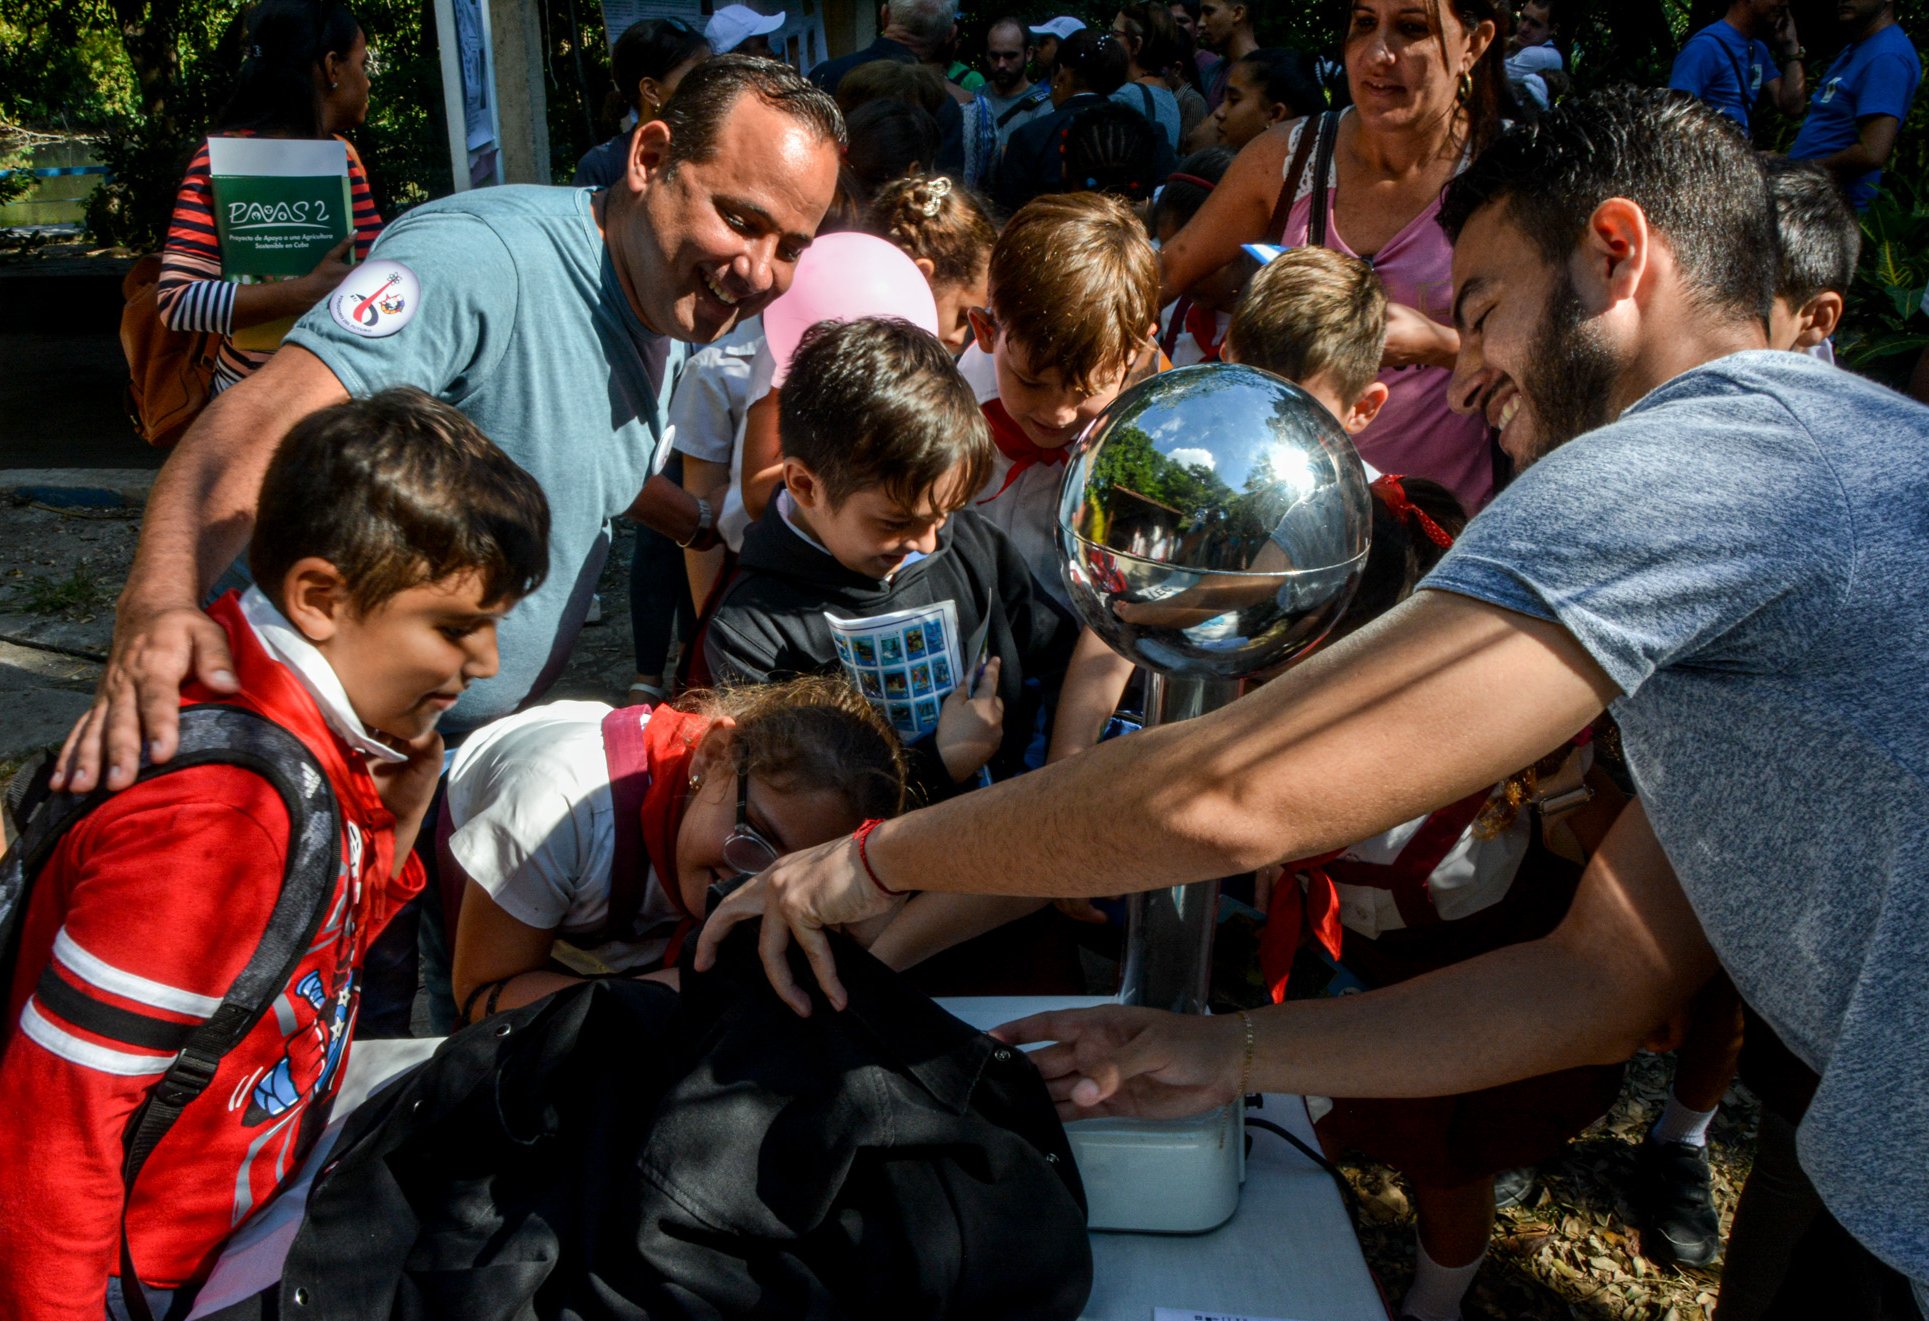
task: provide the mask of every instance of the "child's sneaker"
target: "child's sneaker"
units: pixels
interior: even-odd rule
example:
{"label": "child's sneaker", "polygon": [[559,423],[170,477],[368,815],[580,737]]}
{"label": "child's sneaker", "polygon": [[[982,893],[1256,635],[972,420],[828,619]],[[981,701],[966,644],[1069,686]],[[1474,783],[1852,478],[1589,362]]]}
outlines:
{"label": "child's sneaker", "polygon": [[1718,1216],[1713,1203],[1707,1147],[1678,1142],[1661,1142],[1650,1139],[1642,1142],[1637,1150],[1631,1201],[1642,1234],[1641,1252],[1653,1261],[1691,1266],[1704,1266],[1715,1260],[1721,1250],[1721,1234]]}

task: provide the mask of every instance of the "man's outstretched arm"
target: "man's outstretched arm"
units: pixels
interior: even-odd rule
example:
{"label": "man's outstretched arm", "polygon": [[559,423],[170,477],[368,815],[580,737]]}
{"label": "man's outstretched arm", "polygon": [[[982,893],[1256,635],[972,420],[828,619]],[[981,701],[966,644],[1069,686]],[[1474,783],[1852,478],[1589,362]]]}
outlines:
{"label": "man's outstretched arm", "polygon": [[996,1029],[1011,1044],[1053,1042],[1032,1055],[1065,1119],[1105,1114],[1175,1117],[1223,1104],[1239,1091],[1242,1075],[1249,1090],[1344,1096],[1430,1096],[1467,1092],[1569,1067],[1624,1060],[1685,1004],[1719,966],[1638,802],[1624,810],[1593,861],[1561,926],[1544,939],[1513,945],[1401,984],[1358,996],[1291,1003],[1253,1013],[1254,1049],[1249,1072],[1245,1063],[1245,1025],[1236,1017],[1206,1018],[1124,1007],[1042,1014]]}
{"label": "man's outstretched arm", "polygon": [[249,542],[262,478],[281,440],[299,419],[349,397],[337,378],[313,353],[287,344],[257,372],[216,397],[184,436],[161,470],[147,504],[134,563],[118,602],[113,641],[93,705],[68,736],[55,773],[55,786],[84,793],[101,784],[117,790],[133,782],[144,744],[152,761],[168,761],[177,747],[179,690],[190,674],[218,692],[234,689],[233,662],[222,630],[198,608],[206,591]]}
{"label": "man's outstretched arm", "polygon": [[[1562,744],[1601,711],[1618,690],[1576,640],[1558,625],[1445,592],[1426,590],[1367,628],[1216,714],[1110,742],[1031,774],[886,823],[868,836],[866,857],[883,885],[903,889],[1042,896],[1102,895],[1197,881],[1350,844],[1497,782]],[[820,928],[874,917],[888,903],[848,840],[792,855],[726,900],[707,925],[696,956],[701,968],[729,924],[762,914],[766,970],[795,1008],[808,1003],[789,979],[782,947],[796,935],[834,1004],[842,998]]]}

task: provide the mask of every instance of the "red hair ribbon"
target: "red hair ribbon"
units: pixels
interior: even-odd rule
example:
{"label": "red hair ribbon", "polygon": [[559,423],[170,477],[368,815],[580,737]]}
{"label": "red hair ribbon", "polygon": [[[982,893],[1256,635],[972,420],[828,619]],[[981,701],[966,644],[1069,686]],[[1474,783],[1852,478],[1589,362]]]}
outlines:
{"label": "red hair ribbon", "polygon": [[1443,550],[1452,547],[1453,538],[1423,510],[1411,502],[1404,488],[1402,476],[1389,474],[1374,479],[1370,485],[1371,490],[1378,495],[1393,513],[1404,522],[1414,522],[1428,539]]}
{"label": "red hair ribbon", "polygon": [[1192,174],[1175,172],[1167,176],[1165,181],[1167,184],[1176,183],[1190,184],[1208,192],[1213,191],[1216,185],[1211,181]]}

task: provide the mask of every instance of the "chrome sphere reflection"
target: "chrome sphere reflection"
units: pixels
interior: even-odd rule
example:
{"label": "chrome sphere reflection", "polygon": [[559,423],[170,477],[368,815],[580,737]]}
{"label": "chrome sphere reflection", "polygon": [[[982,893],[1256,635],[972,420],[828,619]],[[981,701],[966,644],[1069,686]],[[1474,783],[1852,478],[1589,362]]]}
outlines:
{"label": "chrome sphere reflection", "polygon": [[1228,364],[1185,368],[1156,375],[1120,396],[1070,462],[1059,496],[1058,543],[1067,582],[1080,614],[1114,649],[1140,665],[1175,678],[1233,679],[1288,659],[1318,640],[1345,610],[1364,566],[1369,543],[1370,497],[1363,469],[1349,437],[1326,410],[1298,387],[1258,369]]}

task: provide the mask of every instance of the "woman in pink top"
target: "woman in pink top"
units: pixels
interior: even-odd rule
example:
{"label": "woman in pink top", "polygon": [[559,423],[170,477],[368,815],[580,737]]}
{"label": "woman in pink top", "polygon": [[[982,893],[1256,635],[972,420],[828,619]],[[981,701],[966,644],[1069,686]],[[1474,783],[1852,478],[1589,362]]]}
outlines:
{"label": "woman in pink top", "polygon": [[1381,470],[1426,476],[1449,487],[1472,514],[1493,495],[1492,452],[1484,419],[1452,412],[1447,394],[1459,338],[1451,328],[1450,243],[1435,221],[1441,189],[1499,129],[1506,92],[1502,35],[1509,10],[1491,0],[1355,0],[1344,55],[1354,106],[1340,116],[1328,176],[1318,181],[1311,149],[1282,228],[1274,219],[1302,132],[1318,134],[1315,116],[1270,129],[1247,144],[1197,215],[1163,250],[1165,298],[1175,297],[1237,256],[1243,243],[1305,244],[1316,194],[1326,209],[1325,245],[1373,263],[1392,301],[1382,377],[1391,394],[1378,419],[1355,439],[1363,458]]}

